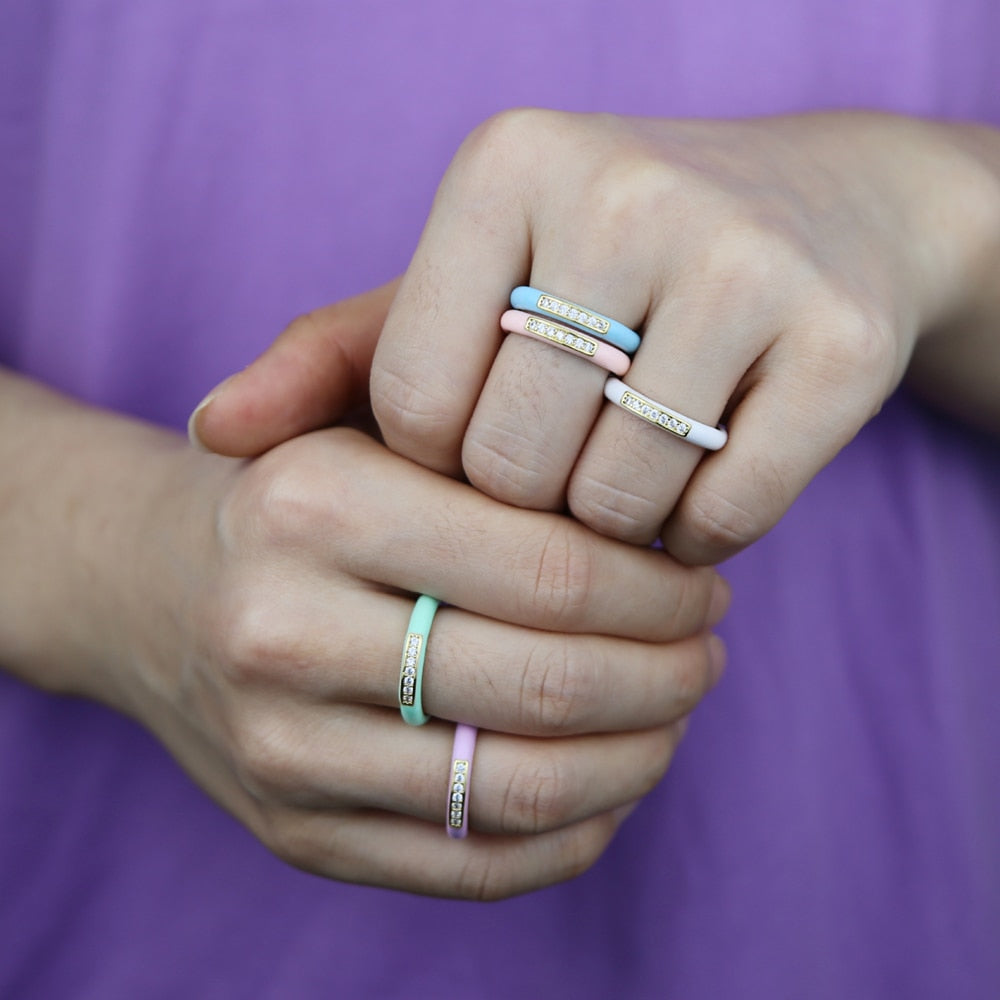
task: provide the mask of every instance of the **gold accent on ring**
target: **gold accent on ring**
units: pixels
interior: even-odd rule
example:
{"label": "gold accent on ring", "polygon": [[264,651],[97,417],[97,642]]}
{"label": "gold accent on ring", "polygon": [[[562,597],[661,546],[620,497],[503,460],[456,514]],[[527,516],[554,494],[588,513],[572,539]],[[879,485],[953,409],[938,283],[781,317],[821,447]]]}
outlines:
{"label": "gold accent on ring", "polygon": [[636,415],[657,426],[684,439],[692,431],[692,425],[676,414],[631,391],[622,392],[620,405]]}
{"label": "gold accent on ring", "polygon": [[405,706],[413,706],[415,702],[415,696],[417,673],[417,666],[424,636],[420,633],[408,633],[405,640],[401,660],[399,684],[399,702]]}
{"label": "gold accent on ring", "polygon": [[467,782],[471,761],[462,759],[457,759],[453,761],[450,790],[449,826],[453,829],[460,830],[464,824],[468,789]]}
{"label": "gold accent on ring", "polygon": [[523,323],[526,330],[556,345],[567,349],[588,358],[593,358],[598,348],[598,343],[592,339],[568,327],[533,316],[528,316]]}

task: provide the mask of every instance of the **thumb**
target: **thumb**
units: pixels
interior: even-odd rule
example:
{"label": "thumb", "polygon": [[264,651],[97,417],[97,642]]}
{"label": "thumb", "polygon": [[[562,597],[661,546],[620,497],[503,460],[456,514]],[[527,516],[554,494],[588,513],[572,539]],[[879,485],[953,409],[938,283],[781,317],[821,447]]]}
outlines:
{"label": "thumb", "polygon": [[295,436],[332,424],[367,400],[369,375],[373,353],[398,284],[397,280],[358,296],[315,310],[294,320],[259,357],[245,369],[227,378],[208,394],[191,415],[187,429],[192,443],[206,450],[235,457],[253,457]]}

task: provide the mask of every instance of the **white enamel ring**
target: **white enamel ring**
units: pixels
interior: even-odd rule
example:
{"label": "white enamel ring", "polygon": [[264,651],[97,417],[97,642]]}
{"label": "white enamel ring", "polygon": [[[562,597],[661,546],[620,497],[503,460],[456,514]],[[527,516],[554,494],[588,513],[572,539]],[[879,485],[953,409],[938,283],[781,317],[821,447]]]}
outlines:
{"label": "white enamel ring", "polygon": [[704,449],[714,451],[724,447],[728,437],[725,429],[704,424],[656,402],[632,389],[620,380],[612,376],[607,379],[604,388],[604,397],[616,405],[668,433]]}

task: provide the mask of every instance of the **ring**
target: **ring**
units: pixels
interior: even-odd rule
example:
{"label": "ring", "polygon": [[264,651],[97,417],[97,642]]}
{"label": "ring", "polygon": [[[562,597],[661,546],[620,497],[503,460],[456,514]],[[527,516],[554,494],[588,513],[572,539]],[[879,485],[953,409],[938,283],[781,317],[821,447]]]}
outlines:
{"label": "ring", "polygon": [[589,334],[595,335],[630,355],[636,351],[641,341],[638,333],[616,321],[570,301],[562,299],[535,288],[527,286],[520,286],[511,291],[510,305],[517,309],[551,316]]}
{"label": "ring", "polygon": [[564,351],[574,354],[618,375],[625,375],[632,361],[627,354],[610,344],[576,330],[566,325],[512,308],[503,313],[500,320],[501,328],[508,332],[523,334],[545,342]]}
{"label": "ring", "polygon": [[728,435],[725,429],[704,424],[683,415],[638,393],[613,376],[607,379],[604,389],[605,399],[666,431],[693,444],[712,451],[718,450],[726,443]]}
{"label": "ring", "polygon": [[426,595],[420,595],[417,600],[410,618],[401,659],[398,695],[401,713],[405,722],[411,725],[424,725],[430,717],[423,712],[421,690],[427,638],[440,601]]}
{"label": "ring", "polygon": [[466,838],[468,831],[468,808],[472,766],[478,732],[476,727],[460,723],[456,727],[452,753],[448,798],[446,829],[448,836],[457,839]]}

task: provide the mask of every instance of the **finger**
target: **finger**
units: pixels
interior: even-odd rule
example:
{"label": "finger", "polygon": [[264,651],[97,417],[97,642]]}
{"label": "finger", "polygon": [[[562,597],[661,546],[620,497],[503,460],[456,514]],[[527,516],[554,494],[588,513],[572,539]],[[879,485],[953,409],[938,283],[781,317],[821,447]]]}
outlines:
{"label": "finger", "polygon": [[273,851],[295,867],[337,880],[377,886],[426,895],[481,901],[501,900],[568,880],[587,870],[597,861],[619,827],[616,815],[608,814],[536,836],[491,836],[475,833],[458,842],[445,836],[442,816],[439,824],[375,812],[354,812],[340,815],[323,812],[300,813],[285,823],[264,825],[260,837]]}
{"label": "finger", "polygon": [[[607,373],[583,358],[566,356],[549,345],[508,335],[503,343],[470,421],[463,451],[464,468],[470,481],[489,495],[515,505],[540,509],[559,509],[565,504],[567,483],[594,422],[603,408],[602,387]],[[627,231],[637,246],[655,246],[662,242],[651,221],[647,203],[632,193],[637,184],[610,185],[592,156],[592,142],[580,128],[589,125],[588,119],[572,118],[555,123],[560,131],[553,139],[569,148],[582,141],[580,155],[563,164],[560,182],[529,202],[533,227],[533,253],[529,285],[633,328],[641,327],[670,259],[653,261],[653,255],[623,253],[621,231]],[[510,295],[509,285],[494,294]]]}
{"label": "finger", "polygon": [[[778,330],[775,325],[784,319],[769,299],[771,285],[757,281],[752,273],[726,264],[698,261],[663,290],[646,321],[643,341],[623,382],[631,389],[681,415],[712,427],[717,424],[736,388]],[[621,407],[609,404],[601,412],[574,468],[568,488],[568,504],[575,517],[600,533],[638,544],[648,544],[656,538],[695,469],[718,460],[714,454]],[[723,450],[734,448],[730,441]]]}
{"label": "finger", "polygon": [[327,877],[427,894],[489,900],[514,895],[570,878],[587,869],[600,855],[617,828],[623,809],[532,836],[486,835],[475,831],[477,802],[470,796],[473,829],[468,838],[459,842],[446,837],[443,829],[448,787],[446,738],[437,743],[436,783],[440,814],[427,820],[374,810],[346,811],[295,808],[253,797],[234,775],[231,760],[223,758],[202,732],[180,717],[159,718],[158,735],[172,746],[182,764],[216,800],[247,825],[266,846],[291,865]]}
{"label": "finger", "polygon": [[689,564],[717,564],[761,537],[781,518],[808,483],[852,439],[891,390],[892,368],[881,355],[880,341],[848,323],[825,329],[816,326],[804,345],[801,339],[780,342],[770,351],[727,422],[731,437],[725,448],[697,468],[663,530],[664,546],[678,558]]}
{"label": "finger", "polygon": [[[259,724],[245,726],[234,746],[235,771],[254,799],[290,807],[320,809],[376,809],[436,822],[443,819],[450,789],[448,780],[454,725],[433,721],[422,727],[406,726],[394,712],[362,706],[295,705],[278,713],[271,702],[246,713]],[[682,727],[675,725],[637,732],[538,739],[480,732],[469,787],[470,826],[476,831],[501,834],[534,834],[562,827],[620,807],[645,795],[662,777],[681,737]]]}
{"label": "finger", "polygon": [[308,313],[293,321],[264,353],[249,366],[214,389],[192,414],[188,430],[193,442],[207,450],[236,457],[255,456],[288,439],[333,423],[366,400],[373,353],[398,282],[392,282],[364,294]]}
{"label": "finger", "polygon": [[[492,497],[522,507],[553,510],[565,507],[567,483],[578,456],[603,405],[602,389],[608,371],[589,360],[564,353],[552,345],[509,334],[500,348],[471,419],[463,446],[463,465],[470,482]],[[646,305],[610,259],[596,269],[602,278],[589,282],[587,291],[578,286],[583,265],[562,269],[577,256],[569,247],[556,254],[562,267],[545,267],[546,255],[536,256],[531,277],[532,285],[581,304],[633,326],[641,320]]]}
{"label": "finger", "polygon": [[[674,240],[666,244],[662,233],[670,228],[669,206],[675,192],[663,198],[661,171],[651,170],[646,158],[627,159],[611,169],[601,156],[594,157],[593,135],[576,129],[594,126],[590,119],[561,120],[560,138],[568,150],[579,143],[579,155],[567,158],[557,184],[529,203],[533,228],[533,257],[529,284],[564,300],[611,318],[631,329],[640,328],[683,257]],[[548,345],[509,335],[502,345],[473,414],[464,444],[463,459],[467,478],[485,492],[508,503],[540,509],[559,509],[564,505],[575,464],[604,405],[601,393],[606,373],[581,358],[567,358]],[[608,144],[616,141],[613,133],[603,137]]]}
{"label": "finger", "polygon": [[[445,606],[438,611],[426,635],[421,694],[423,711],[437,718],[464,721],[481,728],[536,737],[644,729],[664,725],[688,714],[720,677],[725,655],[721,641],[706,633],[671,643],[652,643],[595,635],[573,635],[520,627]],[[243,651],[235,655],[241,688],[260,687],[269,692],[295,691],[321,704],[351,703],[398,707],[401,660],[414,600],[364,591],[346,595],[341,588],[319,585],[289,599],[276,592],[266,611],[255,614],[256,639],[230,638]],[[352,665],[350,670],[332,670],[333,662]]]}
{"label": "finger", "polygon": [[524,172],[525,153],[510,116],[501,116],[481,126],[466,140],[445,177],[417,249],[401,285],[374,360],[372,372],[372,405],[384,439],[389,448],[433,470],[460,476],[462,437],[501,340],[497,319],[506,306],[508,292],[526,277],[529,263],[530,233],[518,179]]}
{"label": "finger", "polygon": [[[387,452],[364,436],[346,431],[331,432],[322,440],[331,451],[330,462],[347,463],[359,472],[317,496],[310,520],[316,531],[301,530],[317,555],[363,579],[415,593],[427,593],[445,602],[494,618],[534,628],[613,635],[663,642],[700,632],[715,609],[729,598],[713,572],[680,567],[661,552],[639,549],[598,536],[562,515],[527,511],[501,505],[468,486],[449,481]],[[300,519],[303,500],[301,478],[292,478],[286,505],[275,488],[270,489],[268,512],[280,532],[289,518]],[[319,453],[312,451],[319,481],[326,482]],[[405,511],[421,511],[420,519],[405,515]],[[384,483],[398,483],[396,490],[386,490]]]}
{"label": "finger", "polygon": [[689,714],[719,679],[726,657],[722,641],[706,633],[673,643],[655,644],[594,635],[569,635],[514,627],[453,609],[444,609],[429,639],[423,677],[424,709],[436,717],[466,721],[481,728],[536,737],[636,730],[665,725]]}

